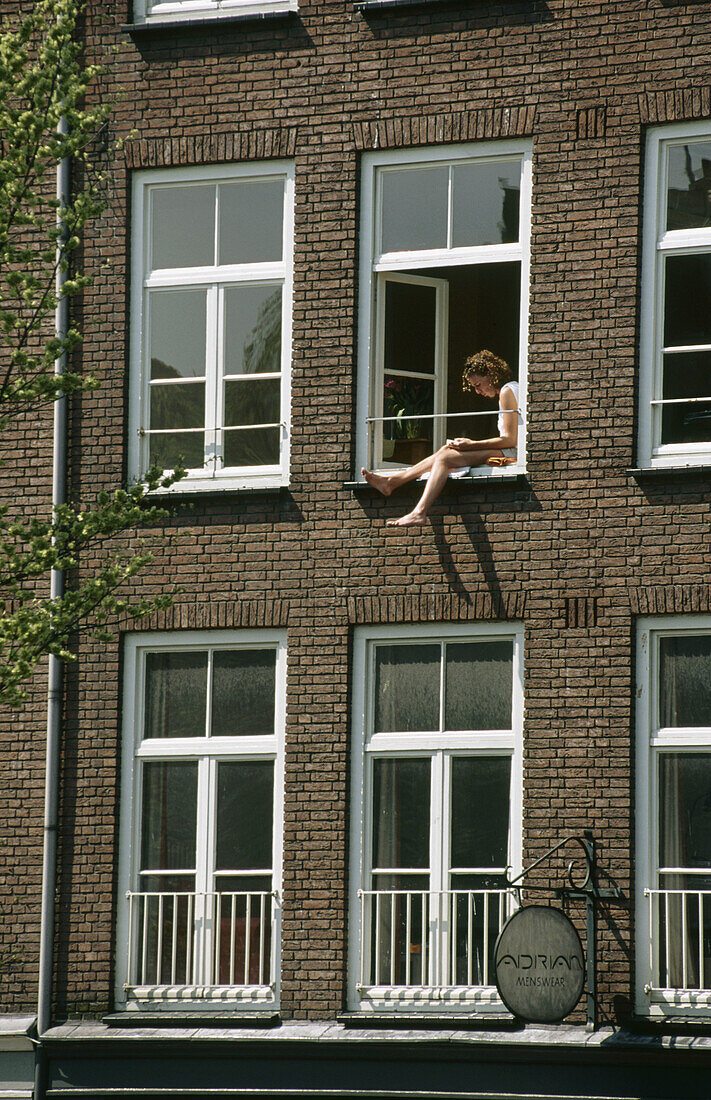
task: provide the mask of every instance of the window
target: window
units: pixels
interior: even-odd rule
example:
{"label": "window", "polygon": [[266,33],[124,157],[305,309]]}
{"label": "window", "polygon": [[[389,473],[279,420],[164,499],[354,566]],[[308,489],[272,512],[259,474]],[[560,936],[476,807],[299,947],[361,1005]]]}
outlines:
{"label": "window", "polygon": [[270,13],[284,13],[297,10],[298,5],[297,0],[134,0],[134,16],[137,23],[154,23],[184,21],[255,16]]}
{"label": "window", "polygon": [[512,895],[505,885],[507,868],[520,866],[520,773],[522,705],[519,633],[496,627],[467,628],[442,626],[429,628],[374,628],[357,636],[354,673],[357,694],[355,708],[352,834],[353,858],[349,998],[352,1009],[369,1010],[501,1006],[494,988],[492,958],[495,939],[512,906]]}
{"label": "window", "polygon": [[707,123],[652,130],[648,138],[645,186],[641,361],[640,464],[657,466],[705,464],[711,461],[711,131]]}
{"label": "window", "polygon": [[131,475],[141,477],[153,462],[169,471],[181,460],[190,473],[174,487],[177,491],[285,484],[288,476],[288,427],[291,308],[292,168],[279,161],[271,164],[137,173],[134,183],[130,456]]}
{"label": "window", "polygon": [[259,1006],[276,1003],[278,992],[279,913],[285,654],[282,638],[270,633],[240,633],[143,636],[127,641],[121,835],[121,900],[118,935],[117,1000],[136,1006],[175,1007],[176,1002],[197,1004],[219,1000]]}
{"label": "window", "polygon": [[[466,357],[486,347],[506,360],[521,385],[517,470],[523,467],[528,295],[528,253],[531,165],[527,144],[501,142],[442,149],[367,154],[363,159],[360,331],[358,467],[392,468],[417,462],[452,437],[488,438],[497,434],[497,402],[462,392],[461,375]],[[492,470],[482,466],[477,475],[491,475]]]}
{"label": "window", "polygon": [[711,1010],[711,618],[690,617],[669,622],[643,621],[640,626],[638,685],[638,804],[642,818],[638,823],[638,938],[637,943],[638,1011],[652,1015]]}

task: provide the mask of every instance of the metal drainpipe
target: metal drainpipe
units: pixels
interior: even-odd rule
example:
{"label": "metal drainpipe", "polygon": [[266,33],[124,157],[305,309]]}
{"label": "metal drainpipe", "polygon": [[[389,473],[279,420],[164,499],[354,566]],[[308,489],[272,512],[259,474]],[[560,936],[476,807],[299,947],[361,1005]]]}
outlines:
{"label": "metal drainpipe", "polygon": [[[59,772],[62,710],[63,666],[59,659],[50,654],[48,674],[47,721],[44,827],[37,1021],[38,1040],[35,1073],[35,1100],[42,1100],[46,1086],[46,1055],[43,1044],[43,1037],[51,1022],[57,850]],[[52,505],[54,509],[66,502],[67,472],[66,468],[67,414],[66,396],[54,401]],[[70,194],[70,160],[66,157],[58,164],[56,197],[64,205]],[[60,297],[55,313],[55,328],[57,336],[63,339],[68,331],[69,316],[68,299]],[[64,594],[64,573],[57,569],[51,571],[50,594],[53,601]],[[65,370],[67,356],[63,353],[54,363],[54,375],[61,376]],[[66,276],[57,264],[56,289],[60,295]],[[62,116],[58,128],[60,133],[67,133],[66,119]],[[58,260],[61,249],[61,239],[57,251]]]}

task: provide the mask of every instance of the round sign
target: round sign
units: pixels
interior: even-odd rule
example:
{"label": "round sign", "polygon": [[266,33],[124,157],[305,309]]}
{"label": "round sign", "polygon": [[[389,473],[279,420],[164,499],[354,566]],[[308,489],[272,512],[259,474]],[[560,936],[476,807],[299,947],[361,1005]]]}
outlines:
{"label": "round sign", "polygon": [[494,956],[497,989],[506,1007],[515,1015],[530,1022],[551,1023],[560,1021],[573,1010],[581,996],[585,978],[585,959],[580,938],[573,924],[560,910],[539,904],[518,909],[503,927],[496,942]]}

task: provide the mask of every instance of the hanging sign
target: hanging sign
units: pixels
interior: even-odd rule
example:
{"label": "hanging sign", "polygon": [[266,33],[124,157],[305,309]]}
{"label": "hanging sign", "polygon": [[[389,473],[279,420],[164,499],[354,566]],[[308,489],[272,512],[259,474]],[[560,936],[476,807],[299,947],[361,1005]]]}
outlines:
{"label": "hanging sign", "polygon": [[503,927],[495,945],[494,959],[497,990],[506,1007],[516,1016],[530,1022],[551,1023],[560,1021],[573,1010],[580,998],[585,981],[585,959],[580,938],[573,924],[560,910],[539,904],[518,909]]}

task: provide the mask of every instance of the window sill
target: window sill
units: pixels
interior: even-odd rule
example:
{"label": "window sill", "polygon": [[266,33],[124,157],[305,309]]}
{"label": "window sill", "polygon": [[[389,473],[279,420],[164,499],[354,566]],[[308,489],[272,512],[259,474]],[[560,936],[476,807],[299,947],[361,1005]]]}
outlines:
{"label": "window sill", "polygon": [[374,14],[380,11],[403,7],[412,7],[425,6],[430,7],[447,5],[452,6],[458,2],[459,6],[468,7],[474,6],[471,0],[356,0],[355,9],[366,14]]}
{"label": "window sill", "polygon": [[498,1013],[481,1013],[474,1016],[470,1011],[466,1015],[459,1013],[444,1014],[406,1013],[377,1013],[353,1011],[339,1014],[336,1018],[337,1022],[350,1029],[415,1030],[449,1031],[478,1030],[520,1030],[523,1025],[511,1015]]}
{"label": "window sill", "polygon": [[289,493],[289,483],[277,484],[247,484],[235,482],[215,483],[198,485],[187,480],[178,482],[171,488],[147,493],[144,499],[152,505],[162,506],[162,501],[167,505],[171,500],[182,501],[189,499],[193,500],[222,497],[226,495],[243,496],[277,496]]}
{"label": "window sill", "polygon": [[[492,483],[500,483],[519,484],[527,482],[527,475],[524,470],[508,468],[493,468],[485,474],[469,475],[459,478],[449,478],[444,491],[448,491],[455,487],[459,489],[471,489],[478,486],[484,487]],[[355,491],[368,490],[376,494],[378,492],[364,480],[344,482],[343,487]],[[414,481],[407,484],[411,487],[424,489],[427,481]]]}
{"label": "window sill", "polygon": [[122,1011],[115,1012],[103,1017],[102,1022],[110,1028],[188,1028],[193,1029],[198,1025],[202,1028],[262,1028],[267,1029],[280,1026],[281,1020],[279,1014],[273,1011],[235,1012],[202,1012],[185,1009],[181,1011],[160,1012]]}
{"label": "window sill", "polygon": [[703,463],[681,463],[674,465],[660,465],[631,468],[626,469],[627,474],[637,479],[652,479],[662,477],[672,477],[694,475],[704,477],[711,476],[711,462]]}
{"label": "window sill", "polygon": [[239,24],[287,19],[297,11],[295,4],[287,7],[278,7],[273,10],[253,11],[204,11],[181,15],[175,14],[153,17],[137,22],[122,25],[120,30],[134,37],[141,37],[155,34],[193,29],[198,30],[204,27],[227,24]]}

